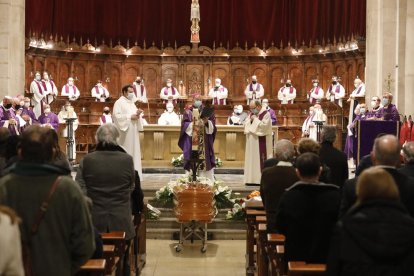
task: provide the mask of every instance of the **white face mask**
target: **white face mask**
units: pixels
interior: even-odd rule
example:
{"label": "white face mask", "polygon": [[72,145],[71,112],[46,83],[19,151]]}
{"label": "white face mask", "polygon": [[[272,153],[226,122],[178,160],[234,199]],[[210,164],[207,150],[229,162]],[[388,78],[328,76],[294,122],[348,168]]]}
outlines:
{"label": "white face mask", "polygon": [[371,107],[373,107],[373,108],[377,106],[376,101],[371,101]]}
{"label": "white face mask", "polygon": [[219,82],[215,82],[215,86],[217,87],[220,86],[221,83]]}
{"label": "white face mask", "polygon": [[318,83],[313,83],[313,87],[317,87],[318,85]]}
{"label": "white face mask", "polygon": [[309,113],[309,115],[313,115],[314,114],[314,110],[310,110]]}
{"label": "white face mask", "polygon": [[365,108],[360,108],[360,112],[361,114],[365,114],[366,110]]}
{"label": "white face mask", "polygon": [[35,78],[38,82],[39,81],[41,80],[41,76],[40,75],[36,75]]}
{"label": "white face mask", "polygon": [[30,102],[25,102],[24,105],[26,107],[30,107]]}
{"label": "white face mask", "polygon": [[168,113],[172,113],[174,108],[172,107],[167,107],[167,111]]}
{"label": "white face mask", "polygon": [[134,98],[135,94],[132,92],[133,93],[128,93],[127,97],[130,101],[131,100]]}
{"label": "white face mask", "polygon": [[44,112],[47,113],[45,114],[50,113],[50,108],[46,108],[45,110],[44,108]]}
{"label": "white face mask", "polygon": [[267,108],[268,106],[268,102],[262,102],[263,107]]}
{"label": "white face mask", "polygon": [[171,87],[172,85],[172,83],[167,83],[167,87]]}
{"label": "white face mask", "polygon": [[74,82],[75,81],[71,80],[69,82],[68,80],[68,85],[71,86],[73,86]]}
{"label": "white face mask", "polygon": [[45,80],[49,80],[49,76],[46,74],[47,75],[43,75],[43,77]]}

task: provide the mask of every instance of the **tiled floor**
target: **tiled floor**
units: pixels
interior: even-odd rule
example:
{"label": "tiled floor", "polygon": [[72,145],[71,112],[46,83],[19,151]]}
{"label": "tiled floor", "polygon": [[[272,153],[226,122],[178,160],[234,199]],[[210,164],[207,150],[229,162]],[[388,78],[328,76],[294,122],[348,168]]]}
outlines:
{"label": "tiled floor", "polygon": [[178,254],[175,250],[176,241],[168,240],[155,240],[147,239],[147,253],[146,264],[142,272],[141,276],[173,276],[177,275],[184,276],[234,276],[245,275],[245,250],[246,242],[243,240],[216,240],[208,241],[208,246],[206,254],[200,252],[201,245],[200,241],[195,241],[193,245],[189,241],[185,243],[182,251]]}

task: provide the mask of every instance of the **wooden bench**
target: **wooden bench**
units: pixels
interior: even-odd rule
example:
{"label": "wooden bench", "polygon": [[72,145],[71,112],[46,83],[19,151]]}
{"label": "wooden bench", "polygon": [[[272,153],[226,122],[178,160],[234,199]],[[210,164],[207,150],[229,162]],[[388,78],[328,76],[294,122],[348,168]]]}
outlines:
{"label": "wooden bench", "polygon": [[106,262],[106,267],[105,272],[106,270],[106,275],[116,275],[116,268],[120,260],[121,259],[117,256],[115,256],[115,245],[110,245],[104,244],[103,247],[103,257],[105,258]]}
{"label": "wooden bench", "polygon": [[259,223],[257,227],[257,234],[256,239],[257,253],[256,257],[257,269],[258,276],[267,276],[268,274],[268,258],[266,253],[267,239],[267,225],[263,223]]}
{"label": "wooden bench", "polygon": [[115,247],[115,257],[114,262],[117,263],[116,268],[116,274],[118,275],[122,275],[123,271],[123,259],[125,254],[126,246],[125,236],[125,232],[121,231],[116,231],[112,232],[106,233],[101,233],[102,239],[104,244],[109,245],[114,245]]}
{"label": "wooden bench", "polygon": [[309,264],[304,262],[300,262],[292,261],[288,263],[288,276],[292,276],[313,275],[324,275],[326,271],[326,265],[324,264]]}
{"label": "wooden bench", "polygon": [[146,220],[145,215],[147,211],[146,203],[142,212],[138,215],[134,215],[134,223],[136,236],[135,237],[132,245],[131,252],[134,254],[131,254],[131,267],[140,272],[141,272],[146,262]]}
{"label": "wooden bench", "polygon": [[273,233],[267,233],[267,243],[266,250],[269,260],[269,270],[271,275],[286,275],[286,265],[283,260],[284,250],[285,236],[281,234]]}
{"label": "wooden bench", "polygon": [[76,273],[76,276],[103,276],[107,273],[105,273],[106,261],[105,259],[89,259],[82,267],[81,265],[80,271]]}
{"label": "wooden bench", "polygon": [[255,237],[254,232],[255,234],[256,222],[256,216],[265,216],[266,214],[264,210],[252,209],[246,209],[246,220],[247,224],[246,237],[246,274],[253,275],[255,270],[254,265],[254,253]]}

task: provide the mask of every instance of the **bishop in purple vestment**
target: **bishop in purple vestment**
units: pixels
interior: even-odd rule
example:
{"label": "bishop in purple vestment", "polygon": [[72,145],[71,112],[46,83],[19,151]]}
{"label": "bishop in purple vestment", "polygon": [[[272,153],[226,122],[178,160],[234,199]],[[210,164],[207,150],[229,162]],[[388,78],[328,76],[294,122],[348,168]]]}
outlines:
{"label": "bishop in purple vestment", "polygon": [[12,105],[13,99],[9,96],[5,96],[2,104],[0,107],[0,127],[4,127],[9,129],[10,135],[20,135],[20,129],[19,122],[18,118],[17,118],[13,108],[12,109],[13,103]]}
{"label": "bishop in purple vestment", "polygon": [[391,103],[393,98],[392,94],[387,92],[383,94],[382,103],[383,107],[379,110],[379,117],[386,121],[398,121],[400,120],[399,115],[399,113],[395,105]]}
{"label": "bishop in purple vestment", "polygon": [[57,131],[59,127],[59,120],[56,114],[54,114],[51,110],[49,105],[45,105],[44,108],[44,113],[41,114],[38,119],[39,124],[43,125],[42,126],[51,128]]}
{"label": "bishop in purple vestment", "polygon": [[[198,109],[200,114],[202,114],[203,108],[201,98],[200,96],[195,96],[193,105],[185,110],[182,121],[180,136],[178,143],[179,147],[183,150],[184,160],[184,169],[189,172],[191,165],[189,161],[191,157],[192,146],[193,122],[192,114],[194,109]],[[206,176],[212,179],[213,175],[213,169],[215,165],[214,142],[217,130],[215,123],[215,116],[213,112],[208,118],[200,118],[204,120],[205,128],[204,134],[205,166]]]}

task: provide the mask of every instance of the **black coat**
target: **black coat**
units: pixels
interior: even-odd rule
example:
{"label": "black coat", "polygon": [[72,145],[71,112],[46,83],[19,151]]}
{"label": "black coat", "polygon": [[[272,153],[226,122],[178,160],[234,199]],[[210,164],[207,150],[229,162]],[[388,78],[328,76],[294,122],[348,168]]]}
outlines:
{"label": "black coat", "polygon": [[414,177],[414,162],[410,162],[412,163],[408,163],[402,167],[398,169],[399,172],[405,175],[412,177]]}
{"label": "black coat", "polygon": [[285,255],[286,261],[302,261],[314,263],[322,263],[326,262],[332,232],[337,221],[337,217],[340,200],[340,194],[339,189],[336,185],[320,183],[316,184],[297,182],[291,187],[287,189],[280,200],[276,215],[276,224],[277,232],[286,235],[285,248]]}
{"label": "black coat", "polygon": [[[401,201],[410,214],[414,217],[414,178],[409,177],[401,173],[396,169],[389,167],[383,167],[388,172],[389,172],[394,179],[399,190]],[[343,187],[342,192],[341,204],[339,213],[339,217],[343,217],[356,201],[356,186],[357,178],[353,178],[346,181]]]}
{"label": "black coat", "polygon": [[330,176],[332,180],[333,184],[337,185],[337,186],[341,187],[348,178],[349,174],[346,154],[333,147],[332,143],[326,142],[322,142],[319,154],[322,163],[327,165],[330,169]]}
{"label": "black coat", "polygon": [[331,244],[331,248],[327,264],[327,275],[342,275],[363,276],[368,275],[397,276],[414,275],[414,220],[400,203],[395,201],[371,201],[355,207],[338,223]]}
{"label": "black coat", "polygon": [[364,156],[360,159],[357,167],[355,172],[355,176],[359,176],[364,170],[373,166],[372,159],[370,154]]}

